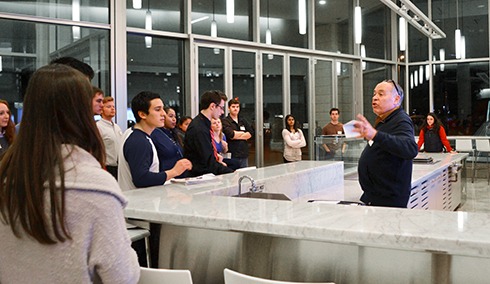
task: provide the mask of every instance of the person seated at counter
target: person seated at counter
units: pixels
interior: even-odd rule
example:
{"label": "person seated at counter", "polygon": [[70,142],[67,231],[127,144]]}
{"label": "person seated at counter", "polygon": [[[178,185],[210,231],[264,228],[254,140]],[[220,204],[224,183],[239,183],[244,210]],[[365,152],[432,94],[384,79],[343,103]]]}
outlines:
{"label": "person seated at counter", "polygon": [[402,88],[392,80],[385,80],[376,85],[372,99],[372,105],[373,111],[377,116],[374,127],[369,122],[363,115],[358,114],[354,129],[361,137],[365,138],[368,142],[360,157],[358,164],[358,170],[359,182],[364,193],[360,200],[368,205],[406,208],[410,196],[413,165],[413,159],[418,153],[417,144],[415,144],[413,123],[401,106],[404,95]]}
{"label": "person seated at counter", "polygon": [[7,151],[0,165],[0,252],[0,283],[138,283],[140,269],[136,253],[131,247],[131,243],[126,227],[123,210],[128,201],[123,195],[115,179],[103,169],[105,156],[104,147],[93,118],[91,102],[92,88],[85,76],[71,67],[59,64],[52,64],[41,68],[34,73],[29,82],[25,95],[22,126],[15,141]]}
{"label": "person seated at counter", "polygon": [[167,180],[180,175],[186,170],[190,170],[193,167],[189,160],[183,159],[177,161],[171,169],[164,171],[160,171],[160,166],[156,148],[150,136],[157,127],[164,127],[165,113],[163,102],[158,94],[148,91],[143,91],[136,95],[131,102],[131,106],[136,122],[133,128],[128,130],[123,137],[127,137],[124,141],[119,156],[118,181],[123,191],[143,187],[147,187],[159,185],[163,185]]}
{"label": "person seated at counter", "polygon": [[423,144],[423,151],[428,152],[443,152],[444,148],[445,148],[447,152],[456,153],[452,148],[446,136],[446,133],[443,126],[441,122],[434,113],[427,113],[426,119],[423,123],[419,135],[418,146],[419,152]]}
{"label": "person seated at counter", "polygon": [[227,99],[226,95],[220,91],[215,90],[211,91],[207,91],[201,96],[200,103],[200,112],[192,121],[189,125],[185,136],[184,147],[184,156],[190,160],[193,166],[191,172],[191,176],[197,176],[209,173],[212,173],[216,175],[230,173],[234,170],[220,163],[220,159],[217,151],[213,144],[214,135],[211,126],[211,119],[219,119],[224,112],[225,103]]}
{"label": "person seated at counter", "polygon": [[[183,158],[183,150],[179,142],[180,138],[178,136],[174,131],[176,124],[176,114],[174,109],[169,107],[164,108],[166,114],[163,128],[156,128],[151,134],[151,139],[155,146],[157,153],[159,161],[160,167],[161,172],[168,170],[175,166],[177,162]],[[176,177],[178,178],[187,177],[187,171]]]}

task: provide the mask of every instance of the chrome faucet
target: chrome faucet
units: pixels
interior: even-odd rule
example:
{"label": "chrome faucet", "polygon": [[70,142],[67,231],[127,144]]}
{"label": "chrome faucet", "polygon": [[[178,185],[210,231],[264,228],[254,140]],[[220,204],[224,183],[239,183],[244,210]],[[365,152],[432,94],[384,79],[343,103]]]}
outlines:
{"label": "chrome faucet", "polygon": [[245,175],[241,177],[240,177],[238,181],[238,196],[242,195],[241,194],[241,186],[242,180],[246,178],[250,180],[251,184],[251,192],[257,192],[258,190],[258,189],[254,180],[254,179],[249,176]]}

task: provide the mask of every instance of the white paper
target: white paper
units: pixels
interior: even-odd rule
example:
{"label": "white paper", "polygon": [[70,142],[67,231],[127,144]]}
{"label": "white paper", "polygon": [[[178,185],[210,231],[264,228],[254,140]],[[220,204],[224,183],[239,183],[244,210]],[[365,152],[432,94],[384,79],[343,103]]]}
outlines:
{"label": "white paper", "polygon": [[359,132],[355,132],[354,130],[354,126],[356,122],[356,120],[351,120],[343,125],[343,127],[345,135],[346,138],[350,138],[359,137]]}

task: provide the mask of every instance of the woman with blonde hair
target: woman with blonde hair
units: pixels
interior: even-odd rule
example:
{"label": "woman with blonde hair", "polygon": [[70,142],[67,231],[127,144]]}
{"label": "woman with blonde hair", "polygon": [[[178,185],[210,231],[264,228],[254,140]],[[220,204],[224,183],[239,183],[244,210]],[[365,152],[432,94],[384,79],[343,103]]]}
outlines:
{"label": "woman with blonde hair", "polygon": [[8,102],[4,100],[0,100],[0,156],[5,152],[12,143],[14,139],[15,135],[15,126],[11,118],[11,114]]}
{"label": "woman with blonde hair", "polygon": [[139,276],[139,264],[128,235],[122,210],[127,202],[116,181],[103,167],[105,163],[105,153],[101,138],[93,118],[91,102],[92,98],[92,89],[86,77],[71,67],[58,64],[53,64],[41,68],[33,74],[26,91],[22,124],[15,142],[9,147],[0,164],[0,264],[0,283],[91,283],[95,282],[114,283],[137,283]]}

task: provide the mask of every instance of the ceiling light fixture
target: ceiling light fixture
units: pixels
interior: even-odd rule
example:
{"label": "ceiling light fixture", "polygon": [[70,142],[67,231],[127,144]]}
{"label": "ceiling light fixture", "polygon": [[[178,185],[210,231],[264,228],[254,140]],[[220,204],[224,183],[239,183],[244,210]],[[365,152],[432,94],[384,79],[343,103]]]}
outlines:
{"label": "ceiling light fixture", "polygon": [[[364,59],[366,58],[366,52],[365,45],[361,45],[360,48],[360,54],[362,59]],[[362,70],[365,70],[366,68],[366,62],[363,60],[361,62]]]}
{"label": "ceiling light fixture", "polygon": [[211,37],[217,37],[217,24],[215,20],[215,1],[213,0],[213,8],[212,6],[213,12],[213,18],[211,24],[211,31],[210,33]]}
{"label": "ceiling light fixture", "polygon": [[461,57],[461,31],[459,27],[459,5],[458,0],[456,0],[456,21],[455,40],[455,55],[456,59],[460,59]]}
{"label": "ceiling light fixture", "polygon": [[142,7],[142,0],[134,0],[132,1],[133,9],[141,9]]}
{"label": "ceiling light fixture", "polygon": [[[148,0],[148,10],[146,11],[145,22],[145,29],[151,31],[152,29],[152,14],[150,10],[150,1]],[[152,37],[150,36],[145,36],[145,42],[146,48],[151,48],[152,46]]]}
{"label": "ceiling light fixture", "polygon": [[355,43],[357,44],[361,44],[362,42],[362,15],[361,8],[359,5],[359,0],[357,1],[357,5],[354,10],[354,15],[355,35]]}
{"label": "ceiling light fixture", "polygon": [[[391,0],[379,0],[383,3],[393,11],[399,15],[405,18],[408,23],[409,23],[425,35],[433,39],[438,39],[445,38],[446,34],[436,25],[421,11],[409,0],[399,0],[401,6]],[[411,12],[412,16],[408,13]]]}
{"label": "ceiling light fixture", "polygon": [[[269,18],[270,20],[269,13],[269,0],[267,0],[267,28],[265,36],[265,40],[267,45],[271,45],[272,43],[272,36],[269,24]],[[268,54],[268,59],[271,60],[273,59],[273,54]]]}
{"label": "ceiling light fixture", "polygon": [[[445,50],[446,49],[442,48],[439,50],[440,60],[442,62],[446,61],[445,60]],[[441,63],[440,66],[440,71],[444,71],[444,67],[445,67],[444,63]]]}
{"label": "ceiling light fixture", "polygon": [[299,26],[299,33],[302,35],[306,34],[307,30],[307,15],[306,4],[306,0],[298,0],[298,6]]}
{"label": "ceiling light fixture", "polygon": [[[73,0],[72,3],[72,20],[75,21],[80,21],[80,0]],[[79,26],[73,26],[72,29],[72,34],[73,40],[76,40],[80,39],[81,35],[81,30]]]}
{"label": "ceiling light fixture", "polygon": [[226,7],[227,19],[227,23],[234,23],[235,13],[235,1],[233,0],[226,0]]}
{"label": "ceiling light fixture", "polygon": [[399,45],[400,51],[405,51],[406,49],[406,20],[404,17],[400,17],[399,20]]}

